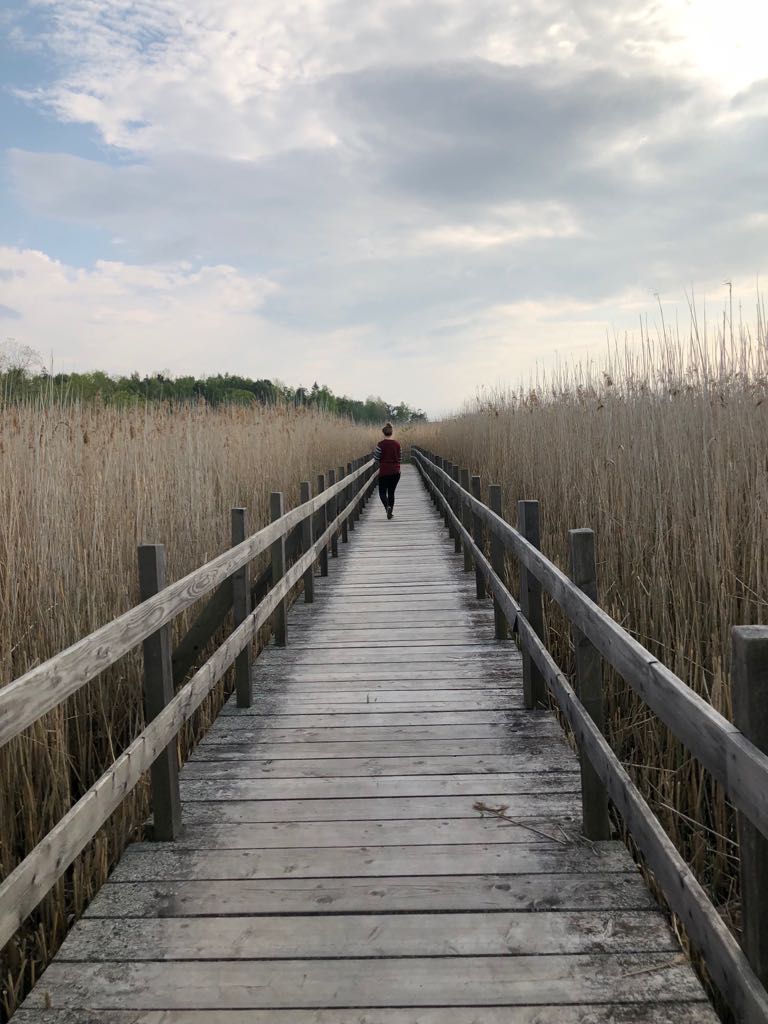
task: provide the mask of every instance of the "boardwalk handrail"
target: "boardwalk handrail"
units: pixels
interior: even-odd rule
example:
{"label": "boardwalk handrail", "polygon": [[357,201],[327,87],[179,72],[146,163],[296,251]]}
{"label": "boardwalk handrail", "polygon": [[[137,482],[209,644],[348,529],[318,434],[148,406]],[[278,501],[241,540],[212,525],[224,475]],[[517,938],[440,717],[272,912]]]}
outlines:
{"label": "boardwalk handrail", "polygon": [[[168,622],[306,519],[330,505],[337,514],[245,619],[90,788],[0,885],[0,949],[4,946],[27,917],[174,738],[224,674],[331,542],[341,526],[353,516],[370,488],[375,462],[366,458],[358,468],[318,496],[304,502],[240,544],[186,576],[0,691],[4,743],[132,648],[156,632]],[[34,686],[47,685],[43,698],[34,703],[34,713],[18,704],[22,696],[35,702]],[[335,504],[340,495],[349,500],[340,511]],[[15,709],[19,719],[9,718]],[[5,693],[15,687],[9,700]],[[102,651],[101,644],[112,645]]]}
{"label": "boardwalk handrail", "polygon": [[536,664],[576,738],[580,750],[588,758],[658,882],[670,906],[678,915],[704,958],[712,978],[740,1019],[751,1024],[768,1021],[768,994],[746,956],[562,672],[545,645],[465,525],[464,510],[469,511],[518,558],[521,565],[536,577],[573,623],[725,787],[734,804],[764,834],[768,834],[768,757],[641,645],[533,545],[499,515],[488,508],[435,463],[435,456],[414,446],[414,459],[435,501],[445,515],[455,537],[460,538],[509,623],[515,625],[523,648]]}
{"label": "boardwalk handrail", "polygon": [[282,517],[165,588],[159,593],[129,610],[52,658],[0,689],[0,748],[147,638],[214,589],[288,533],[308,516],[322,509],[353,483],[368,473],[374,463],[371,459],[354,472],[320,494],[291,510]]}

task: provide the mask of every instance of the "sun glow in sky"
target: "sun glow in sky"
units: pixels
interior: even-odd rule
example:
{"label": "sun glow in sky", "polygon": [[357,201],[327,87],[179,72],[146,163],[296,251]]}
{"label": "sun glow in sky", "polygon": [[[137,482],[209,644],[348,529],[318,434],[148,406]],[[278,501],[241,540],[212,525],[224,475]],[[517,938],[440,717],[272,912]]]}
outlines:
{"label": "sun glow in sky", "polygon": [[662,9],[675,39],[667,59],[673,62],[678,53],[696,71],[704,76],[716,86],[729,93],[735,93],[768,76],[768,59],[766,55],[766,41],[768,37],[768,6],[758,0],[665,0]]}
{"label": "sun glow in sky", "polygon": [[374,392],[434,411],[453,408],[482,385],[524,379],[535,365],[603,351],[606,335],[635,328],[640,312],[655,316],[657,293],[684,318],[690,289],[717,307],[730,280],[748,310],[754,303],[754,281],[765,274],[768,166],[768,6],[745,0],[420,0],[7,0],[0,8],[0,335],[50,354],[59,369],[193,373],[226,371],[308,385],[314,380],[359,396]]}

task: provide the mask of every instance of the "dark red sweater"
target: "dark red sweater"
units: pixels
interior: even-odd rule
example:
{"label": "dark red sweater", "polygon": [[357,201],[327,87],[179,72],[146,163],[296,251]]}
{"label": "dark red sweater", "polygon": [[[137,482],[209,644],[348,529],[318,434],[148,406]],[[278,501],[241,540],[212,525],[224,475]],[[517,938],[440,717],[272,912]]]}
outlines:
{"label": "dark red sweater", "polygon": [[379,463],[379,475],[384,476],[400,474],[401,447],[399,442],[390,438],[384,438],[377,446],[373,454],[374,459]]}

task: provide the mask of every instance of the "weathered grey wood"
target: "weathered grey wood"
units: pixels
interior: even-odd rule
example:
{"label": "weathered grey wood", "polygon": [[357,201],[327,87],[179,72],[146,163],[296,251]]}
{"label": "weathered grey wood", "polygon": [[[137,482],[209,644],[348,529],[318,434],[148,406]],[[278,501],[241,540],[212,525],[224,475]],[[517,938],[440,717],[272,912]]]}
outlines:
{"label": "weathered grey wood", "polygon": [[182,801],[237,801],[259,799],[281,800],[393,797],[416,797],[428,795],[458,795],[476,797],[501,797],[496,803],[504,803],[510,795],[569,791],[579,792],[579,772],[551,772],[537,778],[536,773],[453,775],[401,776],[367,777],[216,780],[181,780]]}
{"label": "weathered grey wood", "polygon": [[[236,628],[242,624],[250,613],[250,576],[249,565],[245,565],[232,576],[232,587],[234,622]],[[252,648],[249,643],[238,656],[235,662],[235,685],[237,705],[241,707],[248,707],[251,703],[251,694]],[[231,513],[231,536],[233,547],[244,541],[248,534],[247,525],[247,508],[232,508]]]}
{"label": "weathered grey wood", "polygon": [[[540,638],[544,640],[542,593],[541,582],[521,563],[520,570],[520,608],[523,615]],[[525,702],[527,708],[545,707],[547,703],[546,688],[540,671],[532,660],[528,651],[523,648],[523,671]],[[538,501],[522,500],[517,502],[518,530],[533,548],[540,549],[540,521]]]}
{"label": "weathered grey wood", "polygon": [[[573,623],[587,636],[604,657],[725,788],[731,800],[764,834],[768,833],[768,756],[743,736],[739,730],[645,649],[605,612],[587,598],[562,571],[531,545],[512,527],[480,502],[470,497],[473,512],[480,516],[485,524],[540,581]],[[438,477],[445,483],[446,475]]]}
{"label": "weathered grey wood", "polygon": [[[462,511],[458,494],[458,490],[453,490],[453,507],[454,513],[458,518],[462,517]],[[459,465],[451,463],[451,476],[458,489],[460,476]],[[454,539],[454,549],[455,553],[461,553],[462,549],[462,544],[460,536],[456,533]]]}
{"label": "weathered grey wood", "polygon": [[[151,801],[153,817],[153,837],[159,841],[173,840],[181,829],[181,807],[179,790],[177,745],[174,737],[151,764]],[[170,629],[166,624],[143,642],[144,677],[144,700],[145,722],[153,722],[174,698]],[[138,547],[138,565],[140,598],[143,602],[161,592],[166,587],[165,570],[165,549],[163,545],[147,544]]]}
{"label": "weathered grey wood", "polygon": [[271,960],[309,958],[354,957],[364,950],[367,957],[401,957],[532,956],[602,953],[608,941],[614,953],[675,952],[680,948],[660,914],[640,911],[583,911],[576,914],[543,911],[535,914],[514,912],[443,914],[438,929],[431,914],[347,914],[342,916],[250,917],[237,916],[196,919],[124,920],[117,934],[111,921],[91,919],[80,922],[65,942],[58,957],[59,961],[117,962],[150,961]]}
{"label": "weathered grey wood", "polygon": [[[312,604],[314,600],[314,569],[311,565],[305,572],[303,578],[304,599],[306,604]],[[307,516],[302,523],[302,552],[306,553],[311,547],[313,542],[313,517]],[[300,502],[303,504],[311,498],[311,483],[303,480],[300,484]]]}
{"label": "weathered grey wood", "polygon": [[[591,643],[577,627],[571,629],[575,658],[576,694],[587,712],[600,730],[604,732],[602,659]],[[588,838],[596,840],[608,840],[611,834],[606,790],[585,753],[580,751],[584,832]],[[569,530],[569,548],[572,580],[593,602],[597,603],[598,597],[594,535],[592,530],[586,529]]]}
{"label": "weathered grey wood", "polygon": [[173,680],[175,685],[179,684],[186,676],[217,630],[223,626],[232,608],[232,585],[228,579],[217,589],[198,615],[186,633],[172,653]]}
{"label": "weathered grey wood", "polygon": [[[471,546],[467,544],[463,544],[464,562],[464,570],[467,574],[472,571],[473,565]],[[471,514],[468,507],[462,500],[460,503],[460,515],[463,523],[466,529],[471,529]],[[459,474],[459,482],[462,490],[469,491],[470,487],[469,470],[466,468],[461,468]]]}
{"label": "weathered grey wood", "polygon": [[366,758],[352,756],[297,759],[253,759],[233,761],[190,761],[185,768],[185,780],[203,779],[312,778],[374,775],[378,777],[397,776],[445,775],[453,772],[462,775],[531,771],[537,773],[575,769],[575,757],[565,748],[541,753],[541,743],[536,739],[515,744],[515,750],[503,755],[438,755],[372,757]]}
{"label": "weathered grey wood", "polygon": [[517,710],[481,711],[463,709],[451,712],[431,710],[416,712],[394,713],[377,708],[373,710],[347,709],[341,713],[336,711],[325,714],[297,712],[262,715],[257,718],[230,715],[220,717],[217,724],[224,729],[259,729],[269,725],[281,729],[311,729],[339,725],[353,729],[368,727],[387,727],[406,726],[412,723],[435,725],[456,726],[469,729],[472,725],[480,723],[494,723],[510,731],[514,730],[518,722]]}
{"label": "weathered grey wood", "polygon": [[689,1024],[717,1024],[718,1019],[711,1007],[701,1002],[643,1002],[623,1005],[559,1005],[484,1007],[471,1006],[412,1009],[377,1008],[286,1010],[193,1010],[175,1009],[159,1011],[152,1010],[44,1009],[18,1010],[13,1024],[146,1024],[362,1024],[480,1024],[559,1024]]}
{"label": "weathered grey wood", "polygon": [[[567,955],[520,957],[464,957],[460,973],[453,958],[347,959],[341,972],[336,960],[294,960],[274,961],[124,964],[117,970],[109,964],[53,963],[46,973],[45,988],[54,1007],[94,1005],[107,1009],[156,1007],[159,993],[165,1007],[206,1009],[275,1007],[391,1006],[394,992],[399,1003],[411,1006],[522,1005],[570,1004],[585,1002],[621,1003],[701,1000],[701,988],[687,965],[671,963],[669,952],[657,953],[579,956]],[[30,1007],[44,1005],[41,985],[29,1002]]]}
{"label": "weathered grey wood", "polygon": [[[255,799],[246,801],[190,802],[185,805],[185,821],[187,825],[219,825],[280,823],[295,824],[305,822],[368,822],[372,820],[405,821],[422,821],[447,818],[455,822],[464,819],[481,820],[474,806],[479,798],[462,796],[424,796],[302,800],[298,799],[284,800]],[[504,797],[505,813],[516,820],[539,819],[552,819],[560,815],[570,822],[577,820],[580,806],[576,776],[572,779],[573,792],[568,792],[563,784],[551,792],[511,794]],[[486,816],[487,822],[499,825],[499,835],[505,836],[508,823],[499,822],[492,816]],[[487,794],[484,801],[498,807],[500,802],[494,795]]]}
{"label": "weathered grey wood", "polygon": [[[739,626],[732,629],[731,679],[735,722],[747,739],[764,751],[768,751],[768,626]],[[765,987],[768,983],[768,839],[741,813],[738,817],[738,830],[741,888],[742,928],[741,940],[743,949],[754,971]]]}
{"label": "weathered grey wood", "polygon": [[[282,521],[271,524],[253,535],[244,543],[223,553],[178,581],[167,586],[160,594],[138,605],[51,659],[0,689],[0,747],[149,636],[223,583],[239,568],[267,550],[277,537],[285,536],[299,524],[306,515],[316,512],[332,495],[330,491],[288,512]],[[372,460],[356,471],[356,486],[373,464]]]}
{"label": "weathered grey wood", "polygon": [[[273,627],[274,641],[277,646],[283,647],[287,646],[287,603],[284,598],[276,607],[273,618]],[[285,540],[283,536],[273,542],[270,551],[271,558],[272,578],[275,583],[284,577],[286,567],[285,546]],[[270,517],[274,523],[284,516],[284,501],[282,492],[272,492],[270,496]]]}
{"label": "weathered grey wood", "polygon": [[[335,531],[331,538],[330,549],[330,554],[332,558],[338,558],[338,537]],[[338,497],[334,497],[329,504],[329,513],[332,519],[336,519],[339,509]],[[328,486],[332,487],[336,482],[336,469],[329,469],[327,475]]]}
{"label": "weathered grey wood", "polygon": [[507,875],[462,875],[459,885],[454,876],[396,876],[374,880],[362,878],[236,880],[196,882],[175,881],[124,883],[104,887],[86,912],[86,918],[177,917],[248,914],[371,913],[379,912],[518,911],[648,910],[657,908],[634,867],[631,872],[571,874]]}
{"label": "weathered grey wood", "polygon": [[[353,514],[347,521],[348,525],[348,531],[351,532],[355,530],[355,518]],[[347,465],[347,474],[348,476],[355,471],[355,463],[350,461]],[[351,494],[350,499],[351,501]]]}
{"label": "weathered grey wood", "polygon": [[[327,528],[327,507],[325,506],[318,512],[316,533],[321,533]],[[321,577],[327,577],[328,573],[328,552],[327,548],[323,548],[320,555],[319,562],[320,573]],[[318,495],[326,490],[326,481],[325,474],[319,474],[317,478],[317,489]]]}
{"label": "weathered grey wood", "polygon": [[[240,1024],[261,1007],[270,1021],[297,1024],[302,1006],[313,1021],[341,1024],[347,1006],[357,1023],[386,1024],[389,1013],[404,1014],[409,1024],[457,1024],[456,1014],[473,1008],[467,1021],[526,1020],[534,990],[541,1012],[535,1024],[561,1024],[564,1001],[580,1010],[572,1024],[601,1021],[603,1009],[637,1008],[638,999],[664,1021],[664,1003],[706,1010],[702,993],[625,851],[616,843],[588,845],[579,837],[579,779],[576,760],[543,711],[523,718],[516,646],[492,641],[490,605],[478,606],[460,560],[448,556],[415,475],[406,464],[394,524],[366,510],[354,544],[342,549],[334,579],[316,580],[317,609],[302,606],[291,619],[295,648],[267,647],[256,666],[254,707],[238,711],[233,702],[181,775],[187,830],[172,846],[140,845],[130,849],[87,915],[86,933],[75,932],[56,969],[38,1013],[70,1009],[81,1024],[92,1007],[150,1007],[167,1022],[188,1011],[207,1024],[223,1011]],[[248,630],[293,588],[340,525],[338,516],[257,611]],[[401,606],[449,611],[437,631],[398,613]],[[371,477],[344,506],[351,514],[376,484]],[[477,561],[494,592],[505,594],[482,554]],[[392,653],[382,646],[381,621],[393,631]],[[231,660],[248,640],[242,633],[227,649]],[[473,543],[460,517],[455,528],[463,544]],[[504,710],[482,707],[503,693]],[[438,632],[452,624],[456,644]],[[518,614],[513,602],[501,608],[513,620]],[[409,561],[411,540],[417,537],[419,554]],[[97,966],[79,963],[82,955],[102,960]],[[426,552],[437,556],[431,578]],[[382,774],[395,766],[407,775]]]}
{"label": "weathered grey wood", "polygon": [[[484,552],[485,544],[485,535],[483,521],[476,512],[472,512],[472,533],[475,546]],[[476,596],[480,601],[486,597],[485,579],[480,568],[476,565],[475,569],[476,583]],[[471,492],[475,499],[481,501],[481,478],[477,475],[473,475],[471,479]]]}
{"label": "weathered grey wood", "polygon": [[[341,525],[341,538],[342,544],[348,543],[348,520],[345,518]],[[345,488],[341,493],[341,508],[345,507],[349,501],[349,489]],[[337,480],[341,481],[347,476],[345,467],[343,465],[338,467],[337,472]]]}
{"label": "weathered grey wood", "polygon": [[768,1019],[768,995],[729,930],[628,775],[598,728],[576,697],[575,693],[525,618],[520,616],[520,631],[575,735],[580,748],[586,751],[617,809],[671,907],[684,923],[689,937],[702,954],[712,978],[739,1019],[754,1024]]}
{"label": "weathered grey wood", "polygon": [[[502,581],[506,582],[505,554],[503,545],[496,536],[492,534],[491,541],[491,563],[494,571]],[[497,601],[494,598],[494,611],[495,633],[496,639],[503,640],[507,638],[508,632],[508,624]],[[500,485],[492,484],[489,488],[489,503],[491,510],[500,516],[503,516],[502,490]]]}
{"label": "weathered grey wood", "polygon": [[[24,919],[71,863],[175,736],[183,724],[189,720],[245,645],[249,643],[328,541],[333,524],[316,541],[311,550],[292,566],[270,594],[242,625],[236,629],[180,691],[116,760],[113,764],[20,864],[0,884],[0,948],[13,935]],[[253,709],[242,709],[247,714]]]}
{"label": "weathered grey wood", "polygon": [[427,847],[376,847],[308,848],[285,850],[190,851],[176,849],[174,845],[136,844],[128,849],[112,875],[115,882],[167,879],[241,879],[272,878],[286,875],[311,878],[348,876],[377,877],[406,874],[459,875],[467,873],[543,873],[626,872],[632,862],[624,848],[613,844],[599,845],[594,849],[577,844],[565,846],[543,842],[527,844],[508,844],[434,845]]}
{"label": "weathered grey wood", "polygon": [[551,716],[517,724],[513,718],[502,725],[412,725],[388,727],[384,725],[355,727],[341,724],[328,727],[281,728],[271,718],[254,724],[252,719],[232,719],[229,728],[225,722],[217,722],[208,733],[204,744],[200,744],[190,756],[191,759],[211,759],[220,756],[222,746],[243,745],[253,752],[257,742],[294,748],[297,752],[306,749],[305,744],[311,743],[342,748],[351,751],[357,750],[359,744],[377,743],[383,746],[388,744],[387,753],[401,751],[404,743],[411,745],[415,751],[417,742],[427,746],[442,744],[442,750],[462,751],[461,744],[468,744],[478,740],[481,748],[491,742],[496,743],[499,749],[506,748],[515,740],[510,734],[515,729],[515,736],[542,738],[559,737],[559,726]]}
{"label": "weathered grey wood", "polygon": [[544,843],[550,835],[552,843],[563,843],[563,836],[558,826],[558,821],[575,837],[579,835],[580,818],[562,813],[557,821],[538,816],[521,823],[508,823],[491,816],[451,820],[431,819],[426,821],[384,819],[380,820],[326,821],[252,824],[192,825],[187,822],[182,836],[175,841],[179,850],[240,850],[273,848],[282,849],[385,846],[482,845],[501,845],[529,844],[533,838]]}

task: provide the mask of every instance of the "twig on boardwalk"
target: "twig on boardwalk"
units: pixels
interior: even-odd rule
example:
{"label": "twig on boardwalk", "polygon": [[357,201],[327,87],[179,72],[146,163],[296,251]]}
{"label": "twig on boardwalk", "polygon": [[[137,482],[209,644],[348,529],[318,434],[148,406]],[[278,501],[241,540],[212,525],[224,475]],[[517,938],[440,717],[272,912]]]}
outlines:
{"label": "twig on boardwalk", "polygon": [[511,824],[527,830],[538,836],[557,843],[561,845],[569,845],[568,840],[559,838],[517,819],[512,818],[505,813],[507,809],[508,805],[501,805],[493,807],[481,801],[476,801],[473,805],[473,809],[479,811],[482,815],[486,813],[490,814]]}
{"label": "twig on boardwalk", "polygon": [[625,977],[635,976],[673,968],[674,967],[684,965],[689,962],[686,954],[680,954],[668,961],[655,965],[630,971],[625,973]]}

